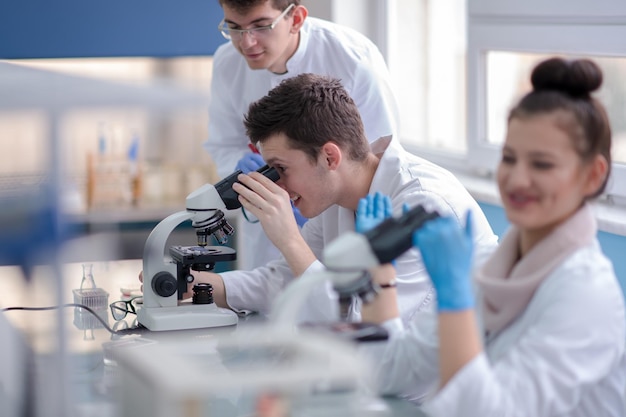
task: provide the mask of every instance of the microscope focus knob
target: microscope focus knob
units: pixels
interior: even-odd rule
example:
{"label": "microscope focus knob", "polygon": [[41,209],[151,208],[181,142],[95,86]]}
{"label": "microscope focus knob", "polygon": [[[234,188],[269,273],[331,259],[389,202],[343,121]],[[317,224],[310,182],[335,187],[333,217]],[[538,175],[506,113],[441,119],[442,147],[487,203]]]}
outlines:
{"label": "microscope focus knob", "polygon": [[171,296],[176,293],[177,287],[177,281],[175,277],[171,274],[163,271],[156,274],[152,280],[152,288],[156,294],[163,297],[167,297]]}
{"label": "microscope focus knob", "polygon": [[192,290],[193,291],[192,304],[211,304],[214,302],[213,295],[213,286],[208,283],[199,283],[195,284]]}

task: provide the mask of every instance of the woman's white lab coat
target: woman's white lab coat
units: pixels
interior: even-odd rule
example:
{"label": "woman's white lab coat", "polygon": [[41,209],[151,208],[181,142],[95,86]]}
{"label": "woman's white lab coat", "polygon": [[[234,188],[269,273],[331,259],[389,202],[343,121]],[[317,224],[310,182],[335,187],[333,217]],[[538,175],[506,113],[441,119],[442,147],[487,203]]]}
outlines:
{"label": "woman's white lab coat", "polygon": [[[542,417],[553,416],[625,416],[626,362],[625,358],[626,322],[622,292],[610,262],[602,253],[598,241],[576,251],[548,276],[537,290],[523,314],[493,338],[485,340],[485,351],[465,366],[439,391],[425,401],[423,408],[430,416],[477,416],[481,417],[524,416]],[[422,317],[419,323],[405,330],[398,320],[386,324],[393,333],[393,341],[375,355],[382,389],[386,393],[398,393],[418,401],[425,400],[428,390],[436,391],[437,365],[436,319],[426,320]]]}

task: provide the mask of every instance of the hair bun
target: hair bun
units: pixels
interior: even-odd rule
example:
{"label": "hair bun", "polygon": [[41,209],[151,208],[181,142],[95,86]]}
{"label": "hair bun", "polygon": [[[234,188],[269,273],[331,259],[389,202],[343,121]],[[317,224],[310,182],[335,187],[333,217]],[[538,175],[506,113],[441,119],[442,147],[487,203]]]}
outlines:
{"label": "hair bun", "polygon": [[588,98],[590,93],[598,89],[602,83],[602,73],[599,67],[592,61],[585,59],[567,60],[560,58],[552,58],[538,64],[534,69],[531,76],[531,82],[535,91],[546,90],[560,91],[573,97]]}

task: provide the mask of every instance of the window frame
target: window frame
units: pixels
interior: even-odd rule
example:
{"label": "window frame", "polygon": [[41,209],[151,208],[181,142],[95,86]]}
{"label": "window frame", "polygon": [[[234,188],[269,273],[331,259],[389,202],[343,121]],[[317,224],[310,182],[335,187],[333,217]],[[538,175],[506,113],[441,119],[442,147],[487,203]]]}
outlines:
{"label": "window frame", "polygon": [[[433,148],[406,142],[400,137],[404,147],[411,152],[449,169],[457,174],[477,178],[491,178],[500,157],[500,146],[491,144],[484,140],[487,126],[486,77],[486,50],[532,53],[614,56],[626,56],[626,27],[626,2],[622,0],[549,0],[466,0],[467,38],[466,67],[466,125],[464,130],[467,149],[466,153]],[[373,4],[370,0],[362,6],[376,11],[375,27],[366,32],[380,47],[392,72],[394,68],[402,68],[402,57],[408,53],[406,41],[400,37],[394,23],[397,13],[406,13],[397,0],[378,0]],[[613,163],[612,176],[607,188],[608,200],[626,208],[626,163]],[[428,0],[414,0],[419,2],[420,14],[414,23],[419,26],[428,25],[424,11]],[[354,2],[330,0],[333,9],[340,9],[347,13],[354,7]],[[423,55],[424,39],[420,38],[413,41],[414,53]],[[416,77],[423,77],[424,65],[423,58],[419,58]],[[427,103],[419,100],[416,112],[423,111]],[[403,88],[402,79],[396,79],[394,88]],[[421,118],[426,117],[420,114],[414,117]]]}
{"label": "window frame", "polygon": [[[474,171],[492,173],[499,158],[500,147],[487,142],[486,59],[488,51],[499,51],[556,54],[567,54],[626,57],[626,19],[619,25],[613,17],[609,22],[603,22],[597,18],[592,18],[590,22],[583,18],[563,20],[547,20],[543,18],[530,18],[514,20],[510,18],[476,18],[471,16],[468,26],[467,74],[468,78],[467,90],[467,139],[468,147],[467,162]],[[614,163],[612,177],[606,192],[609,197],[626,198],[626,164]]]}

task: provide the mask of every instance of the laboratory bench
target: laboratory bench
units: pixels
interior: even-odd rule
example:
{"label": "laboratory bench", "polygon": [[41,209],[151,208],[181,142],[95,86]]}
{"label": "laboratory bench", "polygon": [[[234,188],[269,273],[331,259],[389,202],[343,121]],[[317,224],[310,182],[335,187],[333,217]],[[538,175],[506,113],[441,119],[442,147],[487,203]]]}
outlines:
{"label": "laboratory bench", "polygon": [[[151,332],[147,330],[133,330],[135,316],[130,314],[119,323],[113,320],[108,306],[111,302],[128,298],[122,292],[128,293],[129,288],[136,295],[139,290],[138,274],[142,266],[141,259],[85,263],[68,263],[61,266],[63,286],[63,303],[72,303],[77,299],[74,290],[80,289],[85,269],[89,270],[90,265],[96,287],[107,292],[106,309],[103,316],[108,325],[121,333],[112,334],[88,314],[75,307],[69,307],[50,311],[8,311],[3,313],[10,323],[26,335],[33,352],[37,368],[35,374],[42,379],[36,382],[44,387],[37,390],[44,395],[49,383],[58,384],[58,376],[47,372],[55,358],[55,347],[59,343],[56,323],[59,317],[63,317],[67,363],[67,381],[71,406],[77,416],[101,417],[119,417],[114,398],[117,367],[110,355],[111,347],[117,344],[140,340],[161,341],[225,336],[233,332],[243,332],[263,319],[256,315],[240,318],[238,325],[219,328],[164,332]],[[25,281],[20,268],[5,266],[0,268],[0,304],[2,308],[18,306],[52,306],[58,303],[54,273],[47,267],[36,267],[29,281]],[[386,410],[381,414],[366,414],[374,416],[423,416],[420,410],[406,401],[395,398],[383,398],[379,402]]]}

